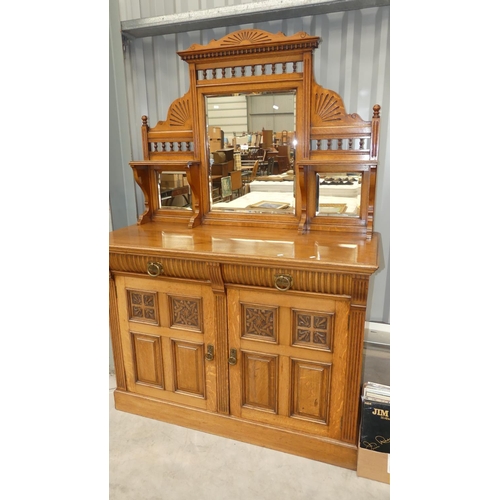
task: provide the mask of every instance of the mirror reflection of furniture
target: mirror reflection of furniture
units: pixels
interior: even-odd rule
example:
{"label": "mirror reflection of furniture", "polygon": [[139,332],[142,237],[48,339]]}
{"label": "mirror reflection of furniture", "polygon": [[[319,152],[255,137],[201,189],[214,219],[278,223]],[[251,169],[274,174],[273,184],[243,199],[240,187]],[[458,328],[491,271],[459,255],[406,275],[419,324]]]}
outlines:
{"label": "mirror reflection of furniture", "polygon": [[219,127],[214,126],[210,127],[209,126],[208,135],[210,148],[210,152],[219,151],[224,147],[224,131]]}
{"label": "mirror reflection of furniture", "polygon": [[223,176],[220,178],[221,186],[221,197],[223,201],[230,201],[232,197],[231,175],[225,175],[227,176]]}
{"label": "mirror reflection of furniture", "polygon": [[185,174],[182,172],[171,173],[167,172],[158,172],[158,179],[160,195],[159,207],[170,207],[174,206],[179,207],[190,207],[191,202],[190,197],[190,188]]}
{"label": "mirror reflection of furniture", "polygon": [[[379,236],[373,229],[378,154],[379,106],[373,106],[373,117],[366,122],[355,113],[347,113],[340,95],[314,82],[313,52],[321,40],[303,32],[288,36],[254,29],[240,30],[203,45],[195,44],[177,54],[189,65],[190,90],[171,104],[165,120],[150,128],[144,116],[141,131],[144,160],[131,162],[136,181],[144,193],[145,209],[137,224],[110,233],[110,319],[117,385],[114,395],[117,409],[212,433],[352,469],[356,469],[363,342],[370,277],[378,268]],[[256,93],[292,94],[296,125],[272,130],[294,130],[294,170],[277,176],[258,176],[259,158],[253,158],[252,181],[245,184],[244,194],[233,199],[233,172],[242,172],[229,165],[235,150],[222,147],[222,139],[212,153],[206,113],[207,98]],[[157,172],[183,172],[191,189],[191,208],[160,207],[160,187]],[[215,181],[223,182],[226,201],[215,201]],[[210,169],[211,154],[221,153]]]}
{"label": "mirror reflection of furniture", "polygon": [[[201,174],[196,178],[192,175],[187,176],[199,187],[192,186],[194,214],[189,218],[189,224],[197,224],[204,220],[211,223],[231,219],[240,224],[267,225],[271,222],[276,227],[296,227],[299,233],[315,230],[340,231],[365,235],[369,239],[373,232],[378,145],[379,106],[374,106],[372,121],[364,121],[356,114],[346,113],[342,99],[336,92],[323,88],[314,81],[312,69],[312,52],[319,42],[318,38],[303,34],[290,36],[270,35],[259,30],[242,30],[238,36],[244,37],[245,41],[230,37],[224,41],[214,41],[206,46],[194,45],[178,54],[188,63],[192,80],[189,92],[172,103],[165,122],[159,122],[156,127],[150,129],[145,121],[142,128],[144,159],[150,161],[162,158],[189,162]],[[293,162],[284,158],[275,158],[272,174],[286,172],[289,167],[294,169],[297,180],[294,185],[295,191],[289,205],[294,207],[294,213],[281,211],[264,217],[235,207],[222,217],[220,210],[212,214],[213,187],[217,182],[216,175],[227,175],[235,169],[228,168],[222,173],[211,172],[208,168],[213,140],[218,141],[217,146],[225,143],[225,125],[215,126],[207,123],[206,108],[209,99],[222,99],[238,95],[241,103],[255,95],[264,99],[276,96],[293,97],[293,109],[300,109],[300,113],[294,112],[294,127],[263,127],[259,138],[257,133],[250,136],[250,143],[255,142],[254,154],[259,153],[260,141],[267,147],[269,135],[275,134],[277,147],[281,147],[284,141],[293,142]],[[359,173],[363,179],[358,216],[347,219],[333,212],[319,218],[316,204],[318,192],[316,174],[346,171]],[[148,201],[159,197],[151,189],[145,173],[137,169],[136,176]],[[165,218],[167,208],[148,203],[146,222],[155,217]],[[249,162],[247,154],[241,157],[242,166]],[[251,46],[249,53],[241,48],[240,43]],[[177,218],[173,207],[167,218]],[[229,54],[231,50],[236,50],[238,56]],[[243,151],[253,152],[251,146]],[[268,158],[267,148],[262,148]],[[178,214],[181,220],[187,219]],[[210,145],[205,149],[202,144]]]}
{"label": "mirror reflection of furniture", "polygon": [[247,184],[247,183],[252,181],[257,175],[257,173],[259,166],[259,160],[254,160],[252,165],[242,165],[241,169],[242,173],[242,178],[243,184]]}
{"label": "mirror reflection of furniture", "polygon": [[276,172],[274,172],[275,158],[274,156],[269,156],[266,167],[266,175],[272,175]]}
{"label": "mirror reflection of furniture", "polygon": [[287,130],[283,130],[281,136],[281,145],[288,145],[288,132]]}
{"label": "mirror reflection of furniture", "polygon": [[236,170],[231,172],[230,171],[231,185],[232,195],[232,199],[241,195],[243,186],[242,174],[242,170]]}
{"label": "mirror reflection of furniture", "polygon": [[277,147],[278,151],[278,156],[276,157],[278,164],[278,171],[275,173],[281,174],[287,171],[291,168],[291,164],[290,147],[287,145],[281,145]]}
{"label": "mirror reflection of furniture", "polygon": [[262,146],[265,150],[274,146],[273,139],[273,130],[264,130],[263,128],[262,133]]}

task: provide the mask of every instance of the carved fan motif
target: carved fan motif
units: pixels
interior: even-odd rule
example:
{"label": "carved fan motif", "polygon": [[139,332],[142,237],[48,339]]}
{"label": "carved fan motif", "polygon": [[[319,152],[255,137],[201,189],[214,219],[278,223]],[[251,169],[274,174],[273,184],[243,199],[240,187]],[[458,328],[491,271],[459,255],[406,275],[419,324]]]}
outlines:
{"label": "carved fan motif", "polygon": [[340,120],[345,114],[343,103],[340,97],[336,93],[323,91],[315,93],[314,112],[321,120],[326,122]]}
{"label": "carved fan motif", "polygon": [[242,30],[237,32],[230,35],[221,41],[221,46],[238,45],[244,43],[260,43],[272,41],[268,33],[262,31],[248,30]]}
{"label": "carved fan motif", "polygon": [[168,123],[170,126],[174,126],[187,128],[191,129],[191,124],[192,116],[191,107],[189,99],[179,99],[171,105],[169,112]]}

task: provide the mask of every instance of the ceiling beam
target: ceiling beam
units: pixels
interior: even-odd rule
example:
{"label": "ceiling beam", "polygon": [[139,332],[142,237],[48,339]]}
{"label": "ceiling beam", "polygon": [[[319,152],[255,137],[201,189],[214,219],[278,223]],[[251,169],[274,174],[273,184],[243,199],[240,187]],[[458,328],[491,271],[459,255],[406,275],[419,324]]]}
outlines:
{"label": "ceiling beam", "polygon": [[182,13],[130,20],[121,22],[122,35],[131,39],[207,29],[226,26],[247,24],[322,14],[342,11],[357,10],[366,8],[388,6],[391,0],[263,0],[263,1]]}

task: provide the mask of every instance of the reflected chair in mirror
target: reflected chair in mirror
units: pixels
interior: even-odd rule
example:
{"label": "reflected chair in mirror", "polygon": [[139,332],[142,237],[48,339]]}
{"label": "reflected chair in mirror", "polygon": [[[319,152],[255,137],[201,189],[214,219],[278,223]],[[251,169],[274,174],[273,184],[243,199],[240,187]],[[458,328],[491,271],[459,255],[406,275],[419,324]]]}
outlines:
{"label": "reflected chair in mirror", "polygon": [[269,157],[267,162],[266,165],[267,171],[266,175],[272,175],[274,174],[275,158],[271,156],[272,157]]}
{"label": "reflected chair in mirror", "polygon": [[250,177],[249,182],[253,181],[257,176],[259,174],[259,170],[261,165],[261,162],[258,160],[256,160],[252,169],[252,171]]}
{"label": "reflected chair in mirror", "polygon": [[259,160],[255,160],[254,164],[251,170],[249,169],[242,169],[242,181],[243,185],[247,184],[253,181],[257,176],[260,165],[260,161]]}
{"label": "reflected chair in mirror", "polygon": [[259,170],[261,166],[261,162],[258,160],[256,160],[253,167],[250,177],[249,182],[253,181],[257,176],[259,174]]}
{"label": "reflected chair in mirror", "polygon": [[288,132],[287,130],[283,130],[282,133],[281,142],[280,146],[288,145]]}

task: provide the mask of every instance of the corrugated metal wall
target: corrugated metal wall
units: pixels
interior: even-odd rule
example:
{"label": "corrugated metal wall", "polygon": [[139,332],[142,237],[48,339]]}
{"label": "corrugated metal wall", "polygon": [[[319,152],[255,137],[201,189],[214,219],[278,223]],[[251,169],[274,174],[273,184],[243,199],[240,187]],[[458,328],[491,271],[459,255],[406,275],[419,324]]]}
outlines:
{"label": "corrugated metal wall", "polygon": [[263,0],[138,0],[119,0],[120,16],[121,21],[165,15],[169,15],[215,8],[236,5],[252,3],[257,3]]}
{"label": "corrugated metal wall", "polygon": [[[371,321],[389,323],[389,96],[389,7],[375,7],[364,9],[251,24],[239,25],[135,39],[126,44],[124,55],[124,64],[132,159],[142,159],[140,128],[142,115],[147,115],[151,126],[165,119],[169,106],[176,98],[185,94],[189,88],[188,65],[178,57],[177,51],[188,49],[194,43],[205,44],[241,28],[254,28],[291,35],[301,31],[321,37],[321,43],[314,53],[314,70],[317,83],[340,94],[343,98],[347,113],[356,113],[366,120],[371,118],[373,104],[381,104],[381,136],[380,161],[375,212],[375,230],[382,234],[381,269],[374,275],[367,319]],[[139,2],[132,0],[119,0],[119,13],[121,21],[248,3],[244,0],[186,0],[166,1],[144,0]],[[142,191],[136,189],[138,213],[142,213],[143,207]]]}

